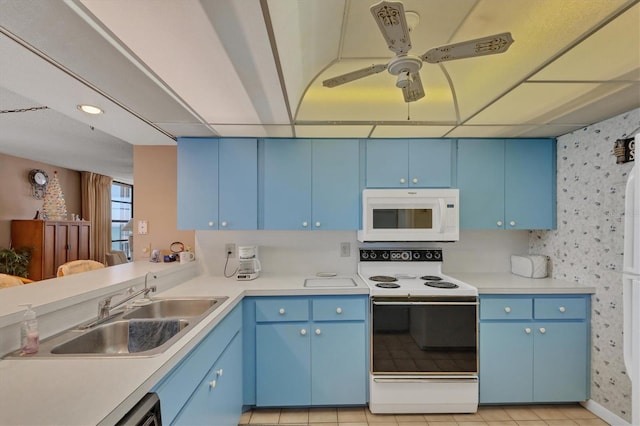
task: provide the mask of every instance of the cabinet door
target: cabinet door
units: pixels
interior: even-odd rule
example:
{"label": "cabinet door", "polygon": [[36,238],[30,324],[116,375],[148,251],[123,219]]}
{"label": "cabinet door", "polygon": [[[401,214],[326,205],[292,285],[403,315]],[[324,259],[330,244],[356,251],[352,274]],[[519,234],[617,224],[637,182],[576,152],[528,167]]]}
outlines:
{"label": "cabinet door", "polygon": [[455,141],[448,139],[418,139],[409,141],[409,173],[408,175],[410,187],[440,187],[444,188],[452,186],[452,167],[454,156],[454,151]]}
{"label": "cabinet door", "polygon": [[357,230],[359,226],[360,187],[359,182],[359,141],[352,139],[334,139],[330,140],[314,140],[312,147],[312,229],[345,230]]}
{"label": "cabinet door", "polygon": [[57,267],[69,261],[74,260],[70,255],[69,225],[64,223],[56,223],[55,228],[55,243],[56,271]]}
{"label": "cabinet door", "polygon": [[366,141],[366,186],[369,188],[395,188],[408,186],[408,160],[409,149],[408,140],[404,139],[370,139]]}
{"label": "cabinet door", "polygon": [[78,250],[78,259],[91,259],[91,243],[90,245],[91,237],[91,225],[87,223],[81,223],[77,225],[78,227],[78,238],[77,242]]}
{"label": "cabinet door", "polygon": [[[555,181],[556,161],[556,145],[554,139],[520,139],[506,141],[505,162],[505,228],[510,229],[552,229],[556,227]],[[461,200],[461,208],[465,207]]]}
{"label": "cabinet door", "polygon": [[55,278],[57,275],[57,268],[62,263],[58,263],[57,242],[57,227],[54,223],[48,222],[44,222],[44,235],[42,253],[41,252],[43,266],[41,278],[34,275],[29,277],[33,279],[42,279]]}
{"label": "cabinet door", "polygon": [[311,222],[311,141],[302,139],[265,139],[264,144],[264,158],[263,229],[309,229]]}
{"label": "cabinet door", "polygon": [[257,187],[258,183],[257,174],[257,139],[219,139],[219,229],[239,229],[252,230],[257,229],[257,202],[258,198]]}
{"label": "cabinet door", "polygon": [[458,159],[457,163],[460,204],[460,229],[504,229],[504,187],[505,183],[504,172],[504,163],[505,159],[504,140],[486,139],[467,139],[458,141]]}
{"label": "cabinet door", "polygon": [[555,402],[582,401],[589,398],[588,388],[589,384],[588,358],[590,349],[588,344],[589,340],[587,323],[582,322],[536,322],[533,332],[535,338],[534,349],[534,379],[533,402]]}
{"label": "cabinet door", "polygon": [[365,327],[364,322],[317,322],[312,324],[311,385],[311,401],[313,405],[356,405],[365,404],[367,400],[366,395],[367,371],[365,362],[366,358]]}
{"label": "cabinet door", "polygon": [[310,336],[309,323],[290,323],[256,324],[256,400],[257,406],[292,406],[309,405],[311,401],[310,358]]}
{"label": "cabinet door", "polygon": [[178,415],[173,424],[178,425],[208,425],[231,426],[237,425],[242,411],[242,335],[238,333],[224,351],[213,367],[199,384],[194,393]]}
{"label": "cabinet door", "polygon": [[533,395],[533,325],[529,322],[510,322],[506,323],[480,323],[480,341],[479,348],[480,374],[479,378],[481,403],[500,403],[531,402]]}
{"label": "cabinet door", "polygon": [[217,229],[218,225],[218,140],[211,138],[179,138],[177,149],[177,215],[178,229]]}

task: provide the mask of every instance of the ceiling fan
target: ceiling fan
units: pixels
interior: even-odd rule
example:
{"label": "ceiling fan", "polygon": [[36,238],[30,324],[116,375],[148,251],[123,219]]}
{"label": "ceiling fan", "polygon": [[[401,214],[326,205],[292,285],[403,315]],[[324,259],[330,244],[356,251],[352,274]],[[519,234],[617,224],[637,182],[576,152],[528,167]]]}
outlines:
{"label": "ceiling fan", "polygon": [[323,86],[331,88],[386,70],[397,78],[396,86],[402,89],[405,102],[414,102],[425,96],[424,90],[419,73],[423,62],[433,63],[486,55],[505,53],[514,41],[509,32],[502,33],[430,49],[420,57],[408,53],[412,46],[409,33],[411,28],[407,22],[407,16],[415,25],[420,17],[414,12],[405,12],[403,3],[382,1],[371,6],[370,10],[388,45],[388,48],[396,54],[387,64],[377,64],[328,79],[323,81]]}

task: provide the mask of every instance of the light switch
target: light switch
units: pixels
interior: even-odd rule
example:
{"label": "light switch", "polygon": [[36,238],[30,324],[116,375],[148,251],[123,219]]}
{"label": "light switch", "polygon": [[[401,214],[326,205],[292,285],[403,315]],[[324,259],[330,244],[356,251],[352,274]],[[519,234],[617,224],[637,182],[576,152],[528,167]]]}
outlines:
{"label": "light switch", "polygon": [[148,224],[147,220],[139,220],[138,223],[138,234],[142,235],[146,235],[148,232]]}

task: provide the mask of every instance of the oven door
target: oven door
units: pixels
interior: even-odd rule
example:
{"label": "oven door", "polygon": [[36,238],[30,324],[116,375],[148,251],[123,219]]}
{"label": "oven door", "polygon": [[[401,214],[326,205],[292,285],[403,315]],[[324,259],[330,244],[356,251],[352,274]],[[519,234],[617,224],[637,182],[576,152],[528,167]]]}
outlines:
{"label": "oven door", "polygon": [[478,339],[478,303],[476,297],[372,297],[371,342],[371,372],[375,375],[477,375],[478,371],[477,343]]}

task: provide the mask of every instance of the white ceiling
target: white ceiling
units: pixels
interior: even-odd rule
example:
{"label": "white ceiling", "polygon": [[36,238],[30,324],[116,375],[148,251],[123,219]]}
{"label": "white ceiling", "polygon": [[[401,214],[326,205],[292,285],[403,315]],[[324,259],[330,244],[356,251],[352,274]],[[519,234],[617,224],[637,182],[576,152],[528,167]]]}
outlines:
{"label": "white ceiling", "polygon": [[[0,0],[0,110],[45,106],[49,109],[0,114],[0,152],[73,169],[96,171],[124,181],[132,181],[132,145],[169,145],[179,136],[334,137],[517,137],[558,136],[640,106],[640,5],[637,0],[404,0],[405,10],[417,11],[421,20],[411,34],[413,55],[420,55],[433,47],[508,31],[515,41],[507,53],[422,66],[421,75],[427,96],[408,105],[387,71],[333,88],[322,87],[322,80],[375,64],[385,64],[393,57],[368,9],[375,0]],[[106,110],[101,116],[87,116],[76,109],[78,103],[92,103]]]}

